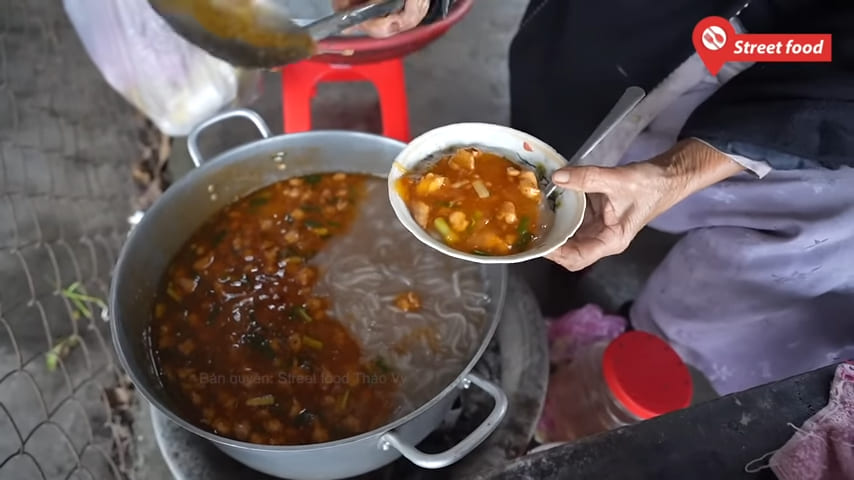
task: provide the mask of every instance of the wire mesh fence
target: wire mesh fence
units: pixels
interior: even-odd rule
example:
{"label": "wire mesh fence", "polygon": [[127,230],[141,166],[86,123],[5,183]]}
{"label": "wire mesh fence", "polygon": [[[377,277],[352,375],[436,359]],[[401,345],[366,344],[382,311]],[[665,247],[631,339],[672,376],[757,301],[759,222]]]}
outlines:
{"label": "wire mesh fence", "polygon": [[134,114],[105,84],[83,50],[58,0],[0,0],[0,479],[103,479],[131,477],[134,441],[127,409],[134,395],[117,364],[111,343],[105,302],[112,267],[125,236],[132,190],[129,162],[136,152]]}

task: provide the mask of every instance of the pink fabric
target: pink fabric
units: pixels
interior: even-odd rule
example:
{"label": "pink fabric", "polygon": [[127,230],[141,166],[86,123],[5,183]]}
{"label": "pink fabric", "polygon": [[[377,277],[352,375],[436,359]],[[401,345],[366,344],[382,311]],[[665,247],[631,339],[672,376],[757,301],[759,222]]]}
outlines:
{"label": "pink fabric", "polygon": [[621,316],[604,314],[602,308],[594,304],[589,304],[579,309],[573,310],[550,322],[548,334],[551,364],[557,364],[571,361],[579,348],[604,340],[611,340],[625,331],[628,322]]}
{"label": "pink fabric", "polygon": [[831,387],[828,405],[807,421],[789,441],[770,458],[769,466],[780,480],[854,480],[854,361],[838,365]]}
{"label": "pink fabric", "polygon": [[[627,324],[626,318],[616,315],[608,315],[603,312],[602,308],[594,304],[588,304],[581,308],[567,312],[560,317],[549,322],[548,336],[551,365],[569,364],[581,348],[602,341],[611,341],[625,331]],[[547,442],[549,438],[560,437],[557,426],[561,423],[560,418],[566,413],[559,408],[549,406],[561,403],[547,401],[541,416],[534,439],[541,443]]]}

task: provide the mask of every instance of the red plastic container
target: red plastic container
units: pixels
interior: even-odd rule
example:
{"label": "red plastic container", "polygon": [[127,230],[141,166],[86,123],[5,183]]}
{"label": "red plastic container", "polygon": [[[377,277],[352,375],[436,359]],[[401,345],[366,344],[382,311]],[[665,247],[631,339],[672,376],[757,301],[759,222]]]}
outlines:
{"label": "red plastic container", "polygon": [[645,332],[631,331],[621,335],[611,342],[602,342],[588,346],[569,364],[559,366],[551,376],[545,409],[546,413],[541,421],[537,439],[543,442],[560,442],[571,441],[675,411],[689,406],[693,395],[693,386],[689,370],[679,356],[664,340]]}

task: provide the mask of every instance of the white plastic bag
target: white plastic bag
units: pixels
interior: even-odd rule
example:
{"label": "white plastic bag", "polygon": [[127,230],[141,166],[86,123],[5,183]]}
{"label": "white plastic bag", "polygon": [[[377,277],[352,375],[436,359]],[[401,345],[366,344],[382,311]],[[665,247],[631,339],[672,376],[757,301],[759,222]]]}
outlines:
{"label": "white plastic bag", "polygon": [[225,107],[252,101],[259,94],[260,72],[238,69],[214,57],[180,37],[152,8],[146,0],[64,0],[65,10],[90,57],[110,85],[145,115],[164,133],[170,136],[185,136],[195,126]]}

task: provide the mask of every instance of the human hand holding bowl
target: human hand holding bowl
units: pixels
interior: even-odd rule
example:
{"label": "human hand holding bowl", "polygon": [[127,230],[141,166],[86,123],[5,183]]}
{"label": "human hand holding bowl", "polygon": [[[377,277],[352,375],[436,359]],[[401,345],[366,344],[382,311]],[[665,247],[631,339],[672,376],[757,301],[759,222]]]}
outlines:
{"label": "human hand holding bowl", "polygon": [[566,165],[568,161],[538,138],[507,127],[481,123],[465,123],[445,126],[426,133],[412,141],[397,157],[389,174],[389,194],[391,203],[399,220],[421,242],[450,256],[480,263],[515,263],[543,256],[562,245],[581,224],[586,199],[581,192],[561,189],[544,199],[543,188],[548,181],[548,173]]}
{"label": "human hand holding bowl", "polygon": [[587,194],[588,206],[582,226],[567,242],[547,255],[549,259],[572,271],[582,270],[604,257],[622,253],[643,227],[692,193],[740,172],[743,168],[722,153],[698,140],[690,139],[681,142],[668,151],[647,161],[612,168],[589,166],[566,167],[555,172],[551,179],[560,187],[581,191]]}

